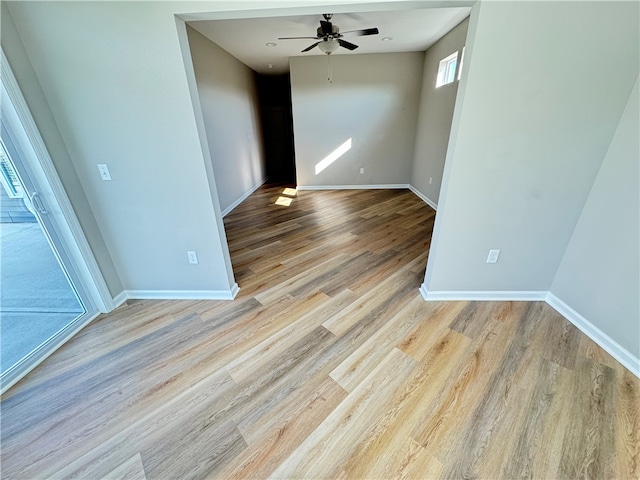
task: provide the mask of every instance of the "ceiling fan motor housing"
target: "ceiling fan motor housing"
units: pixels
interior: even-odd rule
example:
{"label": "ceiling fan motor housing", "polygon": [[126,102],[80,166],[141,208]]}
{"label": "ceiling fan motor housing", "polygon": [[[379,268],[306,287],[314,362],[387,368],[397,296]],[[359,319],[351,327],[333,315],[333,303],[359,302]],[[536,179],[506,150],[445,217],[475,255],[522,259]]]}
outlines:
{"label": "ceiling fan motor housing", "polygon": [[326,35],[336,36],[339,35],[339,28],[337,25],[331,24],[332,29],[332,33],[331,34],[327,34],[324,32],[322,27],[318,27],[317,32],[318,38],[322,38]]}

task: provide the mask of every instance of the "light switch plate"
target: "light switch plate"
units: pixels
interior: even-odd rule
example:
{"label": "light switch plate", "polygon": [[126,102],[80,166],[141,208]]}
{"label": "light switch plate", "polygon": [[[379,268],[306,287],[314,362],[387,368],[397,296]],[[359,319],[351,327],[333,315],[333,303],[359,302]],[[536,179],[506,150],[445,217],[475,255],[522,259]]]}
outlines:
{"label": "light switch plate", "polygon": [[97,164],[98,169],[101,177],[103,181],[108,181],[112,180],[109,170],[106,164]]}

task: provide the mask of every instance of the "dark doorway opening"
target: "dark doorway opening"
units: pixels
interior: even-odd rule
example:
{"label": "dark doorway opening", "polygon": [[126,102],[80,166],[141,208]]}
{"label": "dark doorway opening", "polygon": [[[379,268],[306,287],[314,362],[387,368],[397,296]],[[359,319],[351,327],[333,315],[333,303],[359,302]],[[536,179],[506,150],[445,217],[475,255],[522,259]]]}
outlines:
{"label": "dark doorway opening", "polygon": [[291,94],[290,74],[280,75],[266,75],[256,74],[260,107],[266,168],[266,173],[269,183],[283,183],[295,185],[296,181],[295,158]]}

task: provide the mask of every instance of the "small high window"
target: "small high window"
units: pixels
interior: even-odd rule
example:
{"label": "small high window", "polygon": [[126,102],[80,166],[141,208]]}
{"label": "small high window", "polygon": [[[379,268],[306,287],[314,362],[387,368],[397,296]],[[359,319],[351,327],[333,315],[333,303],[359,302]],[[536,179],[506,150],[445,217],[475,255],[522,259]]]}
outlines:
{"label": "small high window", "polygon": [[455,79],[456,69],[457,63],[458,51],[457,51],[445,58],[440,61],[438,71],[436,83],[436,88],[453,82]]}

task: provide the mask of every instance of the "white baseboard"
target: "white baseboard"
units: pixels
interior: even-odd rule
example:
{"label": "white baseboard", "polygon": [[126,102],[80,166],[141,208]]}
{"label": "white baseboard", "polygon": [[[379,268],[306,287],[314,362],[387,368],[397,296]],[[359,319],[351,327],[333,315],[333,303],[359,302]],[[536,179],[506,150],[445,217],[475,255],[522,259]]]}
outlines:
{"label": "white baseboard", "polygon": [[428,295],[428,291],[426,287],[425,283],[422,283],[419,289],[419,291],[421,294],[421,295],[425,301],[429,300]]}
{"label": "white baseboard", "polygon": [[115,309],[122,305],[124,303],[128,300],[127,291],[123,291],[117,295],[113,298],[114,308]]}
{"label": "white baseboard", "polygon": [[264,179],[254,186],[247,192],[235,201],[228,207],[222,211],[222,215],[223,219],[226,216],[241,203],[249,197],[253,193],[259,188],[268,180],[266,176]]}
{"label": "white baseboard", "polygon": [[228,290],[127,290],[126,295],[128,299],[146,299],[169,300],[233,300],[239,291],[237,284],[235,284]]}
{"label": "white baseboard", "polygon": [[552,293],[548,292],[546,300],[548,304],[575,326],[617,360],[637,377],[640,378],[640,358],[636,357],[616,342],[563,301]]}
{"label": "white baseboard", "polygon": [[113,300],[115,305],[114,309],[120,306],[129,299],[133,299],[182,300],[234,300],[240,290],[237,283],[234,283],[229,290],[126,290],[117,295]]}
{"label": "white baseboard", "polygon": [[437,211],[437,204],[431,200],[414,187],[411,185],[409,185],[409,189],[417,196],[421,199],[428,205],[432,208]]}
{"label": "white baseboard", "polygon": [[407,189],[411,187],[407,184],[378,184],[376,185],[306,185],[298,185],[296,190],[300,191],[309,190],[307,191],[316,190],[351,190],[374,189]]}
{"label": "white baseboard", "polygon": [[425,301],[544,301],[582,332],[601,347],[637,377],[640,378],[640,359],[624,348],[558,297],[547,291],[429,291],[423,282],[419,290]]}
{"label": "white baseboard", "polygon": [[437,204],[435,203],[410,184],[368,184],[366,185],[299,185],[296,187],[298,191],[339,190],[385,189],[409,189],[428,205],[435,210],[437,210]]}
{"label": "white baseboard", "polygon": [[428,291],[424,283],[420,288],[420,292],[425,300],[432,301],[546,301],[547,295],[547,291]]}

